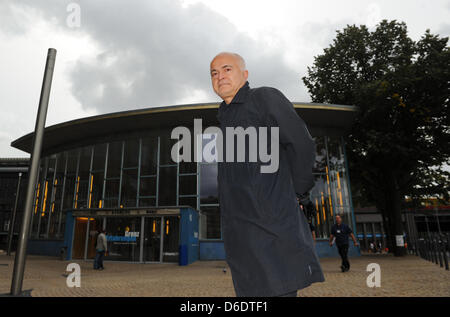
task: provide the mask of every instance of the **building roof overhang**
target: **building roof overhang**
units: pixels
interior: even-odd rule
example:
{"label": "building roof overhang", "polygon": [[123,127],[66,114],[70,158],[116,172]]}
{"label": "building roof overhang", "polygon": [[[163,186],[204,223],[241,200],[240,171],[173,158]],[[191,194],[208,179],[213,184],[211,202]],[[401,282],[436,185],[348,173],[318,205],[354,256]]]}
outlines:
{"label": "building roof overhang", "polygon": [[[120,135],[139,131],[152,130],[178,126],[193,126],[194,118],[202,118],[203,128],[210,126],[218,126],[217,111],[220,103],[203,103],[199,104],[180,105],[141,109],[97,115],[69,121],[53,125],[45,128],[42,152],[43,156],[68,148],[91,143],[96,140],[106,139],[110,136]],[[355,106],[309,103],[299,103],[293,102],[294,107],[299,115],[306,123],[313,136],[324,135],[334,135],[341,136],[347,134],[359,109]],[[11,146],[31,154],[34,131],[13,141]]]}

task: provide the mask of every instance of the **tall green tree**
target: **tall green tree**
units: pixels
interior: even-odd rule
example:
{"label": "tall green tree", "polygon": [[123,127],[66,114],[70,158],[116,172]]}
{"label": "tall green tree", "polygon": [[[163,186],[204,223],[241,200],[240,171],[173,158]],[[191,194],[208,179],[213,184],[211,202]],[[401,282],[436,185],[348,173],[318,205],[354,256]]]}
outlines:
{"label": "tall green tree", "polygon": [[337,34],[332,44],[316,57],[312,67],[308,67],[307,76],[302,78],[314,102],[355,105],[359,107],[358,115],[346,141],[352,187],[357,189],[356,195],[375,205],[382,215],[392,251],[398,256],[406,254],[405,248],[396,246],[395,236],[403,234],[401,211],[405,204],[405,196],[420,197],[435,195],[448,201],[450,176],[444,165],[450,164],[449,96],[450,86],[450,51],[447,45],[448,39],[433,35],[427,30],[420,40],[414,41],[408,36],[406,23],[383,20],[371,31],[365,26],[349,25]]}

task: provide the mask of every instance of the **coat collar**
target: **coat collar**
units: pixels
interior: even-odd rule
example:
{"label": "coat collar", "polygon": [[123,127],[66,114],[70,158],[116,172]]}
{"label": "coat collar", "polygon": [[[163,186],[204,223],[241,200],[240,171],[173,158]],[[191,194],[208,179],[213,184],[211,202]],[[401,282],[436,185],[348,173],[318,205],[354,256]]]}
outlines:
{"label": "coat collar", "polygon": [[235,104],[241,104],[245,102],[247,98],[248,93],[250,89],[248,81],[246,81],[246,83],[241,87],[228,105],[223,100],[219,107],[218,112],[216,116],[219,121],[220,123],[222,118],[224,111],[228,110],[230,105]]}
{"label": "coat collar", "polygon": [[[246,100],[247,95],[250,88],[249,86],[249,82],[247,80],[244,85],[241,87],[233,98],[229,105],[233,104],[234,103],[244,103]],[[222,103],[223,105],[227,105],[224,100]]]}

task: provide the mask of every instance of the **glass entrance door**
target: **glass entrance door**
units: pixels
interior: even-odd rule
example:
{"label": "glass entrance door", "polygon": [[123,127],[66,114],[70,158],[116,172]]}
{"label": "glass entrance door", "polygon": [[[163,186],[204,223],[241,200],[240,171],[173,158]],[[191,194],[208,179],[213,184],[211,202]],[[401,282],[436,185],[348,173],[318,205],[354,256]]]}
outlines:
{"label": "glass entrance door", "polygon": [[161,217],[149,217],[145,218],[144,239],[144,243],[143,258],[144,262],[162,262],[161,253],[161,241],[162,243],[161,236],[163,227],[161,225],[162,221]]}
{"label": "glass entrance door", "polygon": [[140,262],[140,251],[141,217],[109,217],[106,221],[106,232],[108,243],[108,255],[104,258],[108,260]]}
{"label": "glass entrance door", "polygon": [[180,239],[179,234],[179,228],[180,216],[164,216],[163,219],[164,226],[163,229],[163,262],[179,262],[179,243]]}

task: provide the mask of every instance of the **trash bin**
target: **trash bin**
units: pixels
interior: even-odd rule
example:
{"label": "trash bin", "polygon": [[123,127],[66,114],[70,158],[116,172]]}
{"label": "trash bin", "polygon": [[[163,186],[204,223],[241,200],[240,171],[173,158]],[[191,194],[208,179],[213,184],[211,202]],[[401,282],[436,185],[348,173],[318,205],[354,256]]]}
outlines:
{"label": "trash bin", "polygon": [[66,260],[67,248],[68,247],[64,246],[60,249],[60,259],[61,261],[65,261]]}
{"label": "trash bin", "polygon": [[188,265],[188,253],[187,246],[185,245],[180,245],[179,250],[179,264],[180,266],[184,266]]}

